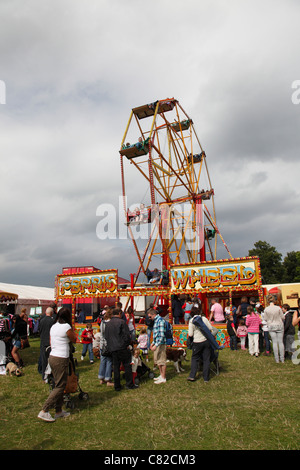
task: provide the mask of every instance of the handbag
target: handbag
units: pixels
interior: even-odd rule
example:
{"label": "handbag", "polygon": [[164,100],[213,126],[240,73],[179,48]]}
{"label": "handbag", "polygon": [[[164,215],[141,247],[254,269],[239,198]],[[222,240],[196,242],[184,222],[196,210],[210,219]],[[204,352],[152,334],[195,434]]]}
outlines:
{"label": "handbag", "polygon": [[22,350],[27,348],[31,346],[30,345],[28,338],[20,338],[21,344],[21,348]]}
{"label": "handbag", "polygon": [[100,351],[102,356],[109,357],[113,356],[112,355],[110,351],[108,349],[107,343],[105,343],[101,349],[101,351]]}
{"label": "handbag", "polygon": [[100,347],[100,354],[105,357],[111,357],[112,355],[108,348],[107,342],[105,338],[104,340],[105,324],[105,323],[102,322],[100,328],[101,333],[103,338],[104,339],[102,347]]}
{"label": "handbag", "polygon": [[187,343],[187,348],[190,349],[192,349],[193,345],[193,336],[191,337],[192,336],[188,336],[187,338],[186,345]]}
{"label": "handbag", "polygon": [[281,331],[285,328],[284,327],[283,323],[279,324],[278,322],[278,324],[272,323],[274,324],[269,324],[268,326],[268,330],[271,332],[277,331]]}

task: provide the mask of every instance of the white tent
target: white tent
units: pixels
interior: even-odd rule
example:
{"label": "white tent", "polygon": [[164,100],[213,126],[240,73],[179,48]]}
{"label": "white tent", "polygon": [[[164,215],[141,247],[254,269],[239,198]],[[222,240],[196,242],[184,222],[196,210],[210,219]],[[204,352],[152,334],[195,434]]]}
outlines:
{"label": "white tent", "polygon": [[4,283],[0,283],[0,291],[12,293],[18,295],[18,299],[20,300],[47,301],[54,301],[54,288],[43,287],[23,285],[17,285]]}

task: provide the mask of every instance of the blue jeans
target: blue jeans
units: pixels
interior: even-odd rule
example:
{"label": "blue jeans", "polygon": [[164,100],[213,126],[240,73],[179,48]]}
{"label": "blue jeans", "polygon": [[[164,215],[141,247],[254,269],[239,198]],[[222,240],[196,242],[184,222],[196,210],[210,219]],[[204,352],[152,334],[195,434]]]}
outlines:
{"label": "blue jeans", "polygon": [[237,350],[237,336],[235,335],[231,335],[230,338],[230,349],[233,350]]}
{"label": "blue jeans", "polygon": [[84,343],[83,346],[82,352],[82,356],[85,357],[88,349],[89,354],[89,358],[92,362],[94,359],[93,352],[93,348],[92,343]]}
{"label": "blue jeans", "polygon": [[263,331],[263,333],[265,341],[265,348],[267,352],[270,352],[271,350],[271,348],[269,336],[269,332],[267,331]]}
{"label": "blue jeans", "polygon": [[98,378],[107,381],[111,381],[112,379],[112,357],[104,356],[103,357],[100,353],[100,365],[98,374]]}
{"label": "blue jeans", "polygon": [[185,322],[187,322],[188,323],[191,317],[190,313],[186,312],[184,314],[184,318]]}
{"label": "blue jeans", "polygon": [[133,341],[135,341],[136,337],[136,335],[135,328],[134,330],[130,330],[130,334],[132,342]]}
{"label": "blue jeans", "polygon": [[283,339],[284,331],[283,329],[281,330],[269,331],[270,336],[271,336],[273,351],[275,359],[276,362],[280,362],[278,361],[284,362],[285,355]]}

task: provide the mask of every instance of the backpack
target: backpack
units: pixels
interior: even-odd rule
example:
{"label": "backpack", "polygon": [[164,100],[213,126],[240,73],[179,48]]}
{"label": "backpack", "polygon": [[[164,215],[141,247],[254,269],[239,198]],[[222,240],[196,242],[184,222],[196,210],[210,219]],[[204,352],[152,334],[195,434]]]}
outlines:
{"label": "backpack", "polygon": [[166,330],[166,342],[167,346],[172,346],[174,342],[173,337],[173,329],[172,325],[168,321],[164,320],[166,325],[165,324]]}

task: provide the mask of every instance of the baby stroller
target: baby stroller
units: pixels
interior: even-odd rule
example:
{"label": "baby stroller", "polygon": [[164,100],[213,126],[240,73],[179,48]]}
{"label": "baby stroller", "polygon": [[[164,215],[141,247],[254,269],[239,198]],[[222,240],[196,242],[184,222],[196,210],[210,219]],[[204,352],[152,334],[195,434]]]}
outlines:
{"label": "baby stroller", "polygon": [[[211,347],[210,366],[210,372],[216,376],[218,376],[220,372],[219,354],[219,350],[216,350]],[[202,359],[200,359],[199,364],[199,371],[202,371],[203,367],[203,363]]]}
{"label": "baby stroller", "polygon": [[[148,378],[153,379],[155,375],[153,371],[144,363],[142,359],[143,357],[141,350],[138,357],[132,356],[132,360],[131,364],[132,368],[132,376],[133,382],[135,385],[139,385],[142,377],[143,377],[147,374],[148,374]],[[124,367],[122,363],[120,368],[121,369],[119,370],[124,371]]]}
{"label": "baby stroller", "polygon": [[0,334],[0,375],[4,375],[5,373],[6,364],[9,362],[15,362],[12,357],[11,353],[12,349],[12,342],[10,334],[7,332],[1,331]]}
{"label": "baby stroller", "polygon": [[140,365],[137,366],[136,371],[137,372],[133,372],[133,381],[135,385],[139,385],[142,377],[144,377],[147,373],[149,379],[153,379],[155,375],[153,371],[142,361],[141,361]]}
{"label": "baby stroller", "polygon": [[138,357],[136,357],[134,353],[132,359],[132,365],[133,381],[135,385],[139,385],[142,377],[143,377],[147,374],[149,379],[153,379],[155,374],[151,370],[143,361],[143,354],[142,350],[135,349],[134,351],[138,352]]}
{"label": "baby stroller", "polygon": [[5,343],[1,338],[0,341],[0,375],[5,375],[5,371],[7,360],[6,351],[6,347]]}
{"label": "baby stroller", "polygon": [[[73,356],[74,348],[72,345],[70,351],[69,366],[69,370],[67,384],[64,393],[64,403],[67,408],[74,409],[75,405],[71,399],[71,394],[79,392],[78,398],[81,400],[88,400],[89,398],[88,393],[84,392],[81,388],[79,384],[79,375],[77,372],[76,374],[74,357]],[[50,391],[54,389],[55,384],[49,363],[48,364],[45,373],[44,377],[45,381],[49,384]],[[49,357],[51,349],[50,345],[46,351]]]}

